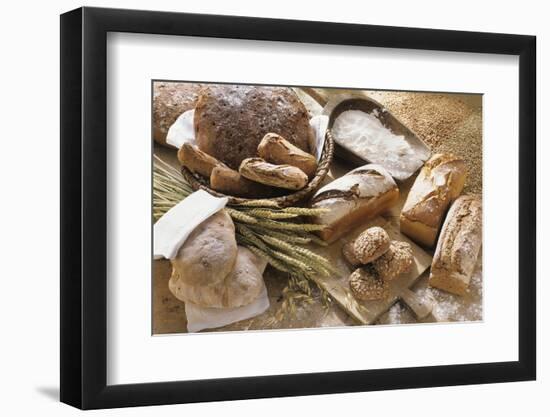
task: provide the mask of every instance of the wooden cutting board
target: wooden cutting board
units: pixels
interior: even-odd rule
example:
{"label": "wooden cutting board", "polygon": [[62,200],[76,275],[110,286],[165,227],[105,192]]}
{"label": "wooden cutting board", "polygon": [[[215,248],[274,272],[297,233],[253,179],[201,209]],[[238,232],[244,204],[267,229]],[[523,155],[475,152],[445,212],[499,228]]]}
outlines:
{"label": "wooden cutting board", "polygon": [[[432,261],[432,256],[426,252],[400,232],[399,228],[384,218],[380,216],[368,221],[336,242],[327,247],[310,247],[317,253],[326,257],[337,270],[337,274],[329,277],[317,277],[317,283],[326,290],[338,304],[342,306],[355,320],[362,324],[372,324],[396,302],[401,299],[418,314],[430,314],[430,306],[424,303],[409,290],[430,266]],[[390,282],[390,293],[387,299],[371,301],[362,301],[355,299],[349,287],[348,280],[352,270],[342,256],[342,246],[346,243],[353,240],[365,229],[373,226],[380,226],[386,230],[392,240],[404,241],[410,244],[412,248],[414,261],[411,271],[402,275]]]}

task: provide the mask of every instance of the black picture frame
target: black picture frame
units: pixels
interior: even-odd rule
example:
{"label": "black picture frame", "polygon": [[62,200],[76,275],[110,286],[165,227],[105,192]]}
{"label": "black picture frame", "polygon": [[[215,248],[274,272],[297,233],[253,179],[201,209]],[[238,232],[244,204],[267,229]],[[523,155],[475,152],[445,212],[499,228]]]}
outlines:
{"label": "black picture frame", "polygon": [[[337,393],[532,380],[536,378],[536,64],[536,38],[532,36],[288,20],[96,8],[85,7],[61,14],[61,358],[61,401],[79,408],[86,409]],[[515,55],[519,57],[519,294],[519,361],[506,362],[267,376],[107,386],[106,241],[107,237],[106,110],[106,38],[108,32],[121,32],[329,44]]]}

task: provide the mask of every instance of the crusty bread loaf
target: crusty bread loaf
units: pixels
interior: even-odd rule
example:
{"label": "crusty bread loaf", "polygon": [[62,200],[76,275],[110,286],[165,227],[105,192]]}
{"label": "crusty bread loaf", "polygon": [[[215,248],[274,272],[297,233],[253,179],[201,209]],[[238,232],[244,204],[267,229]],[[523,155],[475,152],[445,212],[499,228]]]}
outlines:
{"label": "crusty bread loaf", "polygon": [[367,164],[352,171],[319,189],[311,199],[311,208],[329,208],[328,212],[315,217],[313,221],[327,226],[318,233],[322,239],[329,242],[333,242],[354,227],[368,219],[374,217],[390,208],[397,202],[399,195],[399,190],[394,180],[385,169],[378,165],[372,164]]}
{"label": "crusty bread loaf", "polygon": [[479,196],[466,195],[458,198],[452,205],[444,222],[432,262],[429,284],[434,287],[459,295],[463,295],[467,293],[469,285],[482,242],[482,204]]}
{"label": "crusty bread loaf", "polygon": [[235,227],[231,218],[227,212],[222,209],[207,219],[194,229],[180,248],[175,258],[171,260],[173,268],[178,271],[179,279],[188,284],[192,285],[196,284],[209,285],[222,282],[233,269],[237,254],[237,245],[235,235]]}
{"label": "crusty bread loaf", "polygon": [[277,165],[271,164],[260,158],[248,158],[243,160],[239,168],[239,173],[250,180],[269,186],[293,190],[298,190],[304,188],[308,182],[308,178],[306,174],[298,168],[290,165]]}
{"label": "crusty bread loaf", "polygon": [[239,246],[234,267],[230,273],[220,282],[209,285],[202,283],[189,284],[187,280],[180,278],[183,271],[174,268],[172,275],[169,281],[169,287],[174,296],[183,301],[188,301],[198,306],[216,308],[231,308],[240,307],[249,304],[257,298],[265,286],[263,279],[263,272],[266,266],[266,261],[260,258],[245,247]]}
{"label": "crusty bread loaf", "polygon": [[153,83],[153,139],[161,145],[172,146],[166,143],[166,136],[169,128],[181,114],[188,110],[195,108],[199,95],[199,91],[203,88],[203,84],[176,82],[163,82],[157,81]]}
{"label": "crusty bread loaf", "polygon": [[401,231],[417,242],[431,248],[435,245],[438,232],[446,212],[451,202],[458,197],[463,188],[467,173],[465,162],[461,159],[449,154],[435,154],[424,165],[410,190],[400,216],[400,225]]}
{"label": "crusty bread loaf", "polygon": [[213,157],[200,150],[198,147],[188,143],[184,143],[178,151],[177,157],[181,164],[188,168],[191,172],[196,173],[208,178],[211,174],[213,169],[216,167],[226,167],[224,164]]}
{"label": "crusty bread loaf", "polygon": [[194,122],[196,140],[200,149],[220,160],[233,169],[238,169],[243,159],[256,156],[259,143],[268,132],[277,133],[305,152],[310,152],[310,145],[313,141],[313,131],[309,123],[309,117],[305,108],[292,89],[284,87],[262,87],[238,85],[217,85],[206,87],[201,93],[195,109]]}
{"label": "crusty bread loaf", "polygon": [[213,168],[210,178],[210,187],[214,190],[227,195],[233,196],[253,198],[264,198],[272,196],[274,194],[272,188],[267,186],[250,180],[241,175],[239,172],[225,166],[222,166]]}
{"label": "crusty bread loaf", "polygon": [[267,133],[258,146],[258,155],[268,162],[275,164],[287,164],[301,169],[309,178],[313,177],[317,169],[317,159],[312,155],[303,151],[289,142],[280,135],[273,133]]}

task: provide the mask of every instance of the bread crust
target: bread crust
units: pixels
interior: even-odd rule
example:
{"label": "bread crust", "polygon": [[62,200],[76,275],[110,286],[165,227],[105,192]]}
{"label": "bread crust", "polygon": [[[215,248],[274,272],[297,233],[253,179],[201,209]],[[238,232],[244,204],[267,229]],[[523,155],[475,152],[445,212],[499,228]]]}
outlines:
{"label": "bread crust", "polygon": [[265,87],[234,85],[216,85],[207,87],[202,90],[195,109],[194,123],[196,139],[200,149],[222,161],[234,169],[238,169],[243,159],[256,156],[259,143],[265,135],[270,132],[278,134],[303,151],[308,152],[313,141],[313,131],[310,125],[307,110],[292,89],[285,87]]}
{"label": "bread crust", "polygon": [[428,247],[434,247],[437,235],[449,205],[459,196],[464,186],[467,174],[466,164],[462,159],[450,154],[435,154],[425,164],[415,181],[404,204],[400,217],[401,231],[417,242]]}
{"label": "bread crust", "polygon": [[298,168],[290,165],[277,165],[271,164],[260,158],[248,158],[243,160],[239,168],[239,173],[246,178],[253,181],[269,186],[292,190],[298,190],[304,188],[308,182],[308,178],[306,174]]}
{"label": "bread crust", "polygon": [[254,254],[248,249],[239,245],[234,267],[232,271],[227,275],[223,281],[212,285],[199,284],[189,284],[180,278],[180,271],[174,270],[169,282],[169,287],[172,293],[179,299],[183,301],[188,301],[198,306],[216,308],[231,308],[240,307],[249,304],[257,298],[265,286],[263,279],[263,272],[266,266],[266,262]]}
{"label": "bread crust", "polygon": [[265,198],[273,195],[273,189],[262,184],[249,180],[236,171],[225,166],[223,166],[213,168],[210,178],[210,187],[214,190],[231,196],[235,196],[253,198]]}
{"label": "bread crust", "polygon": [[181,280],[189,284],[198,284],[207,285],[222,282],[233,269],[237,254],[237,245],[235,237],[235,227],[231,218],[226,211],[222,209],[197,226],[180,248],[175,258],[171,260],[173,268],[178,271]]}
{"label": "bread crust", "polygon": [[309,178],[313,177],[317,169],[317,161],[313,155],[303,151],[289,142],[281,136],[274,133],[267,133],[258,146],[258,155],[268,162],[275,164],[285,164],[297,167],[303,171]]}
{"label": "bread crust", "polygon": [[184,143],[178,151],[177,156],[180,163],[189,169],[192,173],[197,173],[207,178],[211,176],[212,170],[216,167],[226,168],[225,164],[224,164],[213,157],[200,150],[197,146],[192,145],[188,143]]}
{"label": "bread crust", "polygon": [[175,82],[153,82],[153,139],[158,143],[165,146],[174,147],[166,143],[166,136],[170,127],[182,113],[195,108],[199,97],[199,93],[204,84]]}
{"label": "bread crust", "polygon": [[432,262],[429,284],[434,287],[459,295],[465,295],[468,291],[469,285],[482,242],[482,204],[479,196],[471,195],[466,195],[458,198],[451,207],[443,225]]}
{"label": "bread crust", "polygon": [[394,180],[385,169],[378,165],[369,164],[353,170],[318,190],[311,200],[311,207],[330,209],[327,213],[314,217],[313,221],[327,226],[319,232],[319,236],[330,244],[359,224],[384,212],[396,204],[399,198],[399,190]]}

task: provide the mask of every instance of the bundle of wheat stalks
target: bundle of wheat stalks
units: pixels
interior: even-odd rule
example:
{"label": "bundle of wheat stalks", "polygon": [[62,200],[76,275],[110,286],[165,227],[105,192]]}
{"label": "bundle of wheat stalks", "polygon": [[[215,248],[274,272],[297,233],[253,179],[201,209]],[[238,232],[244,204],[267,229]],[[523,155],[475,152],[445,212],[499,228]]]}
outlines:
{"label": "bundle of wheat stalks", "polygon": [[[225,209],[234,221],[238,243],[246,247],[259,256],[267,260],[270,265],[278,270],[289,274],[289,286],[286,290],[296,296],[296,292],[302,292],[311,297],[311,289],[308,282],[313,281],[322,288],[318,278],[332,273],[333,269],[326,259],[305,247],[309,244],[325,245],[325,242],[312,233],[323,228],[322,225],[304,222],[304,218],[322,213],[323,209],[316,209],[297,207],[281,208],[271,200],[252,200],[236,205],[228,205]],[[154,155],[153,178],[153,214],[156,220],[194,191],[176,168],[169,165]]]}

